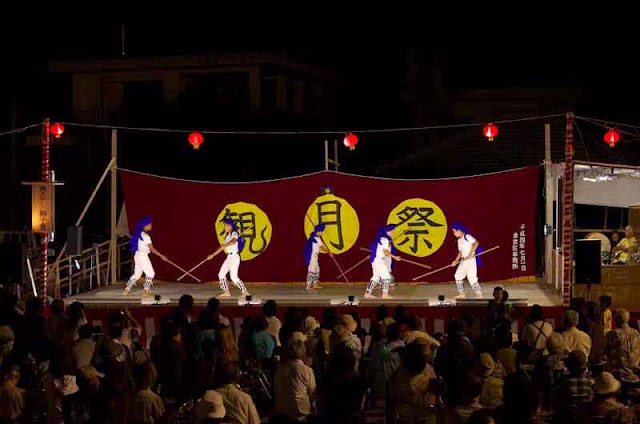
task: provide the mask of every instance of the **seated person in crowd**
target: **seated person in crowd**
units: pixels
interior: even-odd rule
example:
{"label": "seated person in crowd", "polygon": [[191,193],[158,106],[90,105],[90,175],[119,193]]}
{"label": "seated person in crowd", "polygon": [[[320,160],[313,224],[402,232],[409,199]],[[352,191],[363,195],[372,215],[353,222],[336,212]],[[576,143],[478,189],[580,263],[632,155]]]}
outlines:
{"label": "seated person in crowd", "polygon": [[480,353],[478,356],[476,366],[474,371],[477,376],[482,379],[482,389],[480,397],[480,404],[485,408],[494,409],[502,403],[504,380],[494,376],[495,368],[495,362],[489,353]]}
{"label": "seated person in crowd", "polygon": [[251,396],[240,389],[238,385],[239,375],[240,370],[238,362],[221,361],[216,368],[214,380],[217,382],[216,392],[222,396],[223,400],[223,404],[226,411],[225,419],[232,422],[251,424],[260,424],[261,420]]}
{"label": "seated person in crowd", "polygon": [[315,393],[316,387],[316,383],[313,370],[303,363],[306,353],[305,340],[296,340],[291,343],[287,350],[286,360],[279,364],[276,370],[274,382],[275,402],[274,413],[295,420],[302,420],[312,413],[312,399]]}
{"label": "seated person in crowd", "polygon": [[464,379],[463,389],[460,403],[456,407],[453,412],[453,423],[458,424],[466,424],[469,418],[473,412],[483,409],[483,406],[480,402],[480,397],[483,385],[482,379],[472,374],[467,374]]}
{"label": "seated person in crowd", "polygon": [[566,365],[570,374],[564,377],[559,383],[555,395],[555,417],[557,423],[573,423],[579,411],[585,407],[593,399],[593,392],[592,387],[594,382],[588,374],[587,369],[588,364],[586,355],[582,352],[577,350],[570,353],[566,361]]}
{"label": "seated person in crowd", "polygon": [[567,310],[564,314],[564,330],[562,334],[564,341],[566,353],[570,353],[576,350],[580,351],[588,358],[590,354],[592,342],[588,334],[582,331],[577,328],[580,317],[579,313],[573,310]]}
{"label": "seated person in crowd", "polygon": [[630,313],[625,309],[617,309],[615,316],[616,329],[609,332],[606,337],[605,346],[605,352],[608,362],[607,369],[619,378],[631,378],[633,373],[633,369],[640,365],[640,333],[629,326]]}
{"label": "seated person in crowd", "polygon": [[155,393],[151,389],[154,385],[157,378],[157,372],[154,366],[151,362],[145,362],[137,367],[135,371],[136,387],[138,391],[133,398],[129,418],[130,422],[138,423],[153,424],[157,423],[161,419],[165,412],[163,400]]}
{"label": "seated person in crowd", "polygon": [[633,227],[629,225],[630,226],[625,227],[625,236],[612,250],[613,257],[611,262],[614,264],[627,264],[634,260],[634,256],[638,253],[638,243],[634,233]]}
{"label": "seated person in crowd", "polygon": [[611,373],[605,372],[601,372],[595,379],[594,390],[594,399],[586,408],[579,411],[579,422],[590,423],[598,423],[632,424],[634,421],[634,415],[627,407],[616,400],[616,395],[620,392],[621,384]]}
{"label": "seated person in crowd", "polygon": [[546,347],[548,338],[553,331],[553,329],[549,323],[545,322],[544,311],[540,305],[533,305],[526,323],[523,328],[520,340],[522,345],[522,350],[525,357],[522,359],[532,361],[542,356],[546,353]]}

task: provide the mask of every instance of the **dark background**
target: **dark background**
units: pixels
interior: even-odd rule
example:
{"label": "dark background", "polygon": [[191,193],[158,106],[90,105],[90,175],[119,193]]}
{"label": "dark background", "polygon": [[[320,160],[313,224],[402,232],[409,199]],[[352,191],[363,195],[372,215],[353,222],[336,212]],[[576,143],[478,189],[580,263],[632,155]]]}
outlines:
{"label": "dark background", "polygon": [[[412,48],[374,42],[349,45],[339,41],[303,48],[233,46],[227,38],[202,27],[125,26],[125,59],[176,55],[227,54],[243,55],[252,52],[272,52],[331,76],[331,97],[322,116],[273,111],[266,96],[261,110],[248,112],[241,83],[231,78],[192,80],[177,105],[164,105],[158,87],[151,84],[128,84],[118,114],[93,123],[181,129],[266,130],[370,129],[484,122],[573,111],[579,115],[603,118],[616,122],[639,123],[635,104],[640,88],[637,83],[640,67],[629,56],[627,46],[611,47],[602,52],[587,43],[542,42],[537,40],[516,45],[479,42],[450,46],[434,41]],[[361,134],[358,147],[352,153],[340,146],[341,171],[358,174],[406,178],[433,178],[482,173],[542,163],[544,156],[543,123],[551,123],[553,160],[563,160],[564,117],[500,125],[500,135],[490,144],[476,128],[394,133]],[[89,62],[101,59],[121,59],[121,25],[60,25],[55,27],[35,26],[29,30],[3,29],[6,45],[0,77],[0,129],[20,127],[41,121],[44,116],[67,122],[78,122],[72,111],[72,75],[50,72],[50,64],[71,61]],[[278,178],[322,170],[324,136],[262,136],[206,135],[202,150],[195,152],[186,142],[186,134],[119,132],[119,167],[187,179],[222,181],[245,181]],[[59,180],[67,182],[57,193],[57,218],[58,232],[75,221],[109,159],[108,130],[67,127],[63,144],[53,145],[51,164]],[[19,230],[29,223],[29,193],[19,182],[40,178],[40,148],[32,142],[39,132],[35,129],[19,135],[0,137],[0,194],[4,207],[0,209],[0,230]],[[624,134],[620,145],[611,150],[601,141],[605,129],[579,121],[576,142],[576,158],[638,165],[640,150],[635,134]],[[108,185],[104,186],[85,221],[85,241],[103,240],[108,228]]]}

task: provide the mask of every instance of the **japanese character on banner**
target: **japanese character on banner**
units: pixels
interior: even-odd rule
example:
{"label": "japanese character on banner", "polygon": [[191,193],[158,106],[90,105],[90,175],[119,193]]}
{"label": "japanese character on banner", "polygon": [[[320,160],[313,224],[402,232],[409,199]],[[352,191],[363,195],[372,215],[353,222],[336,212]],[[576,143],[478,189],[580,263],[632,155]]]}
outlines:
{"label": "japanese character on banner", "polygon": [[419,198],[412,198],[402,202],[393,209],[389,215],[387,221],[388,224],[397,224],[396,230],[400,235],[396,242],[396,248],[402,252],[417,257],[426,257],[436,252],[442,245],[447,235],[447,221],[443,211],[438,205],[431,201]]}
{"label": "japanese character on banner", "polygon": [[241,260],[250,260],[256,257],[266,250],[270,242],[272,234],[272,225],[266,213],[256,205],[243,202],[237,202],[225,206],[218,216],[215,224],[216,228],[216,236],[221,244],[224,238],[224,226],[222,221],[225,219],[232,219],[236,224],[238,229],[245,241],[245,247],[241,253]]}
{"label": "japanese character on banner", "polygon": [[331,253],[338,254],[345,252],[353,247],[359,235],[360,225],[356,211],[346,199],[334,195],[331,187],[323,187],[323,194],[315,199],[313,203],[309,206],[303,219],[304,232],[307,237],[312,233],[315,225],[324,224],[325,228],[323,239],[327,244],[327,248]]}

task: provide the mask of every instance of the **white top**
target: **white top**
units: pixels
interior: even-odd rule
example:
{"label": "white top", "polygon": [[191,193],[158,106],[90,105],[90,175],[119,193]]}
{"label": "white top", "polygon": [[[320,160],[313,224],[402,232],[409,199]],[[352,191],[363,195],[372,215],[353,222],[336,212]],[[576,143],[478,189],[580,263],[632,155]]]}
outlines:
{"label": "white top", "polygon": [[237,232],[233,231],[226,236],[223,242],[224,245],[234,239],[236,240],[236,243],[234,243],[224,249],[225,253],[229,254],[238,253],[238,245],[237,240],[239,236]]}
{"label": "white top", "polygon": [[314,256],[319,255],[320,251],[320,250],[323,245],[321,238],[317,236],[315,236],[315,243],[312,244],[312,256]]}
{"label": "white top", "polygon": [[385,250],[387,251],[391,251],[390,243],[389,239],[385,237],[381,237],[379,241],[377,246],[375,259],[384,259],[386,256],[384,252]]}
{"label": "white top", "polygon": [[458,238],[457,243],[458,249],[461,254],[462,258],[469,256],[473,247],[473,244],[477,241],[472,235],[468,234],[464,234],[462,237]]}
{"label": "white top", "polygon": [[149,254],[150,252],[150,247],[149,247],[152,243],[151,237],[145,232],[141,232],[141,236],[138,240],[138,246],[137,251],[144,254]]}

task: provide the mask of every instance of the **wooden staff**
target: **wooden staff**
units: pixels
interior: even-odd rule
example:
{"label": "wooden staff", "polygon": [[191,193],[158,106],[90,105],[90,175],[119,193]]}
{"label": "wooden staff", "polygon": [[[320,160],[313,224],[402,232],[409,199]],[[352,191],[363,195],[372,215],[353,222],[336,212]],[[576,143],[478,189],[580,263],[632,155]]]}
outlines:
{"label": "wooden staff", "polygon": [[351,271],[356,268],[367,260],[369,259],[369,255],[368,255],[365,257],[357,263],[345,271],[344,272],[343,274],[335,278],[338,279],[341,277],[342,277]]}
{"label": "wooden staff", "polygon": [[[221,248],[220,250],[216,250],[213,254],[208,256],[188,271],[184,271],[185,273],[176,280],[179,281],[193,271],[201,266],[206,262],[210,260],[222,251]],[[238,237],[242,236],[243,232],[238,232]],[[246,230],[253,228],[251,227]]]}
{"label": "wooden staff", "polygon": [[163,260],[176,268],[184,273],[184,275],[186,275],[190,276],[198,282],[201,282],[201,280],[192,274],[188,271],[185,270],[181,267],[176,264],[170,260],[165,256]]}
{"label": "wooden staff", "polygon": [[[441,271],[455,266],[459,264],[459,260],[458,262],[451,264],[448,265],[428,273],[419,276],[412,279],[412,281],[415,281],[422,278]],[[501,246],[496,246],[494,247],[486,250],[474,256],[475,257],[477,257],[489,252],[493,251],[499,248]]]}
{"label": "wooden staff", "polygon": [[[360,261],[353,266],[348,269],[344,272],[345,275],[351,271],[356,268],[367,260],[370,256],[368,255]],[[394,237],[392,241],[394,241],[401,236],[405,234],[404,230],[403,232]],[[335,278],[337,279],[341,277],[342,276],[339,276]]]}
{"label": "wooden staff", "polygon": [[[432,267],[421,263],[410,260],[403,258],[401,258],[401,261],[409,263],[426,269],[432,269]],[[371,252],[371,250],[367,248],[362,248],[361,246],[360,250],[368,252]]]}
{"label": "wooden staff", "polygon": [[[348,284],[350,282],[349,281],[335,257],[331,254],[330,255],[330,256],[333,260],[336,266],[341,274],[338,278],[343,277]],[[313,228],[315,228],[315,225],[307,212],[306,217],[312,225]],[[327,245],[322,237],[320,237],[323,244],[327,249],[328,251],[329,247],[328,245]],[[316,234],[315,233],[312,228],[312,235]]]}

